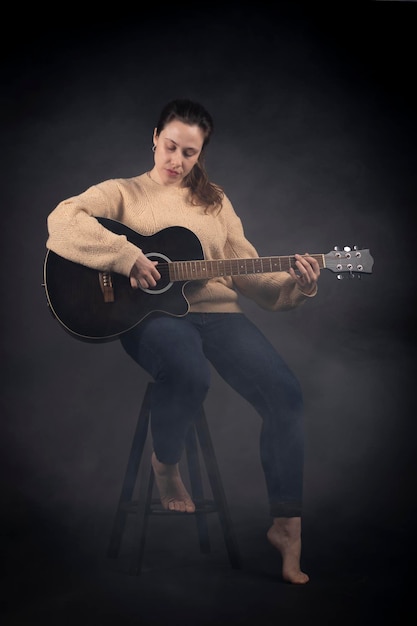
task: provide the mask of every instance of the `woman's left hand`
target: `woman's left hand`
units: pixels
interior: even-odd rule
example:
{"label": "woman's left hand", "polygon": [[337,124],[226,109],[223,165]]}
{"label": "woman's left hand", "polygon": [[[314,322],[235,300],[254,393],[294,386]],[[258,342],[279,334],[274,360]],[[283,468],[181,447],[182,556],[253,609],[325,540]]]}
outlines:
{"label": "woman's left hand", "polygon": [[295,257],[297,270],[296,272],[292,266],[289,270],[289,273],[295,281],[302,292],[307,295],[313,294],[316,288],[318,279],[320,275],[320,268],[317,260],[307,254],[303,255],[295,254]]}

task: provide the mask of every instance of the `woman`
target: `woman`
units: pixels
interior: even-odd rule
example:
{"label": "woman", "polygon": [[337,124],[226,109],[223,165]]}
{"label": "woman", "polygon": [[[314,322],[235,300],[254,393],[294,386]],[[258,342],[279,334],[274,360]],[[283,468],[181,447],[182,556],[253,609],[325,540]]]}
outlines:
{"label": "woman", "polygon": [[[309,256],[295,255],[296,271],[221,277],[188,282],[185,293],[190,306],[189,314],[181,317],[160,313],[152,313],[136,326],[121,336],[121,343],[128,354],[155,379],[151,413],[153,448],[152,462],[162,506],[175,511],[194,512],[195,506],[182,481],[178,467],[187,430],[205,398],[210,384],[210,363],[231,386],[255,407],[262,419],[260,451],[269,500],[272,523],[266,537],[282,556],[282,575],[287,582],[305,584],[309,577],[300,569],[303,456],[302,396],[298,381],[269,342],[243,313],[239,305],[239,293],[251,298],[263,308],[275,311],[296,307],[315,294],[320,271],[316,260]],[[161,277],[156,260],[151,260],[123,235],[118,235],[104,228],[94,217],[102,217],[117,220],[143,235],[151,235],[170,226],[182,226],[194,232],[201,242],[206,259],[256,258],[259,254],[245,237],[241,222],[222,189],[209,181],[204,165],[203,155],[213,130],[212,118],[200,104],[186,100],[175,100],[164,107],[153,135],[154,165],[150,171],[129,179],[108,180],[92,187],[83,193],[60,203],[48,218],[49,237],[46,246],[64,258],[99,270],[115,272],[129,276],[132,287],[144,289],[155,287]]]}

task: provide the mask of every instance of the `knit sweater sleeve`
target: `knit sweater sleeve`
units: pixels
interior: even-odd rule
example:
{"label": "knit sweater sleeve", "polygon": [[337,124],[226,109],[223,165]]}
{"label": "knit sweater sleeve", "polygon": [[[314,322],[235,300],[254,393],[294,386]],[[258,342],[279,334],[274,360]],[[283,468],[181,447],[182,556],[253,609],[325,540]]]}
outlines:
{"label": "knit sweater sleeve", "polygon": [[67,259],[101,271],[112,271],[128,276],[140,250],[123,235],[116,235],[104,227],[97,221],[96,217],[103,217],[122,221],[126,206],[129,202],[129,192],[123,186],[123,181],[115,179],[106,181],[91,187],[84,192],[61,202],[47,217],[48,236],[46,247],[63,257]]}
{"label": "knit sweater sleeve", "polygon": [[[282,271],[280,272],[233,277],[233,281],[236,288],[240,293],[256,302],[261,308],[272,311],[287,310],[300,305],[308,298],[317,294],[317,287],[312,295],[307,295],[302,292],[289,273]],[[257,250],[247,239],[240,219],[235,212],[229,200],[225,198],[222,211],[223,219],[227,219],[227,230],[228,234],[225,252],[227,258],[259,258]]]}

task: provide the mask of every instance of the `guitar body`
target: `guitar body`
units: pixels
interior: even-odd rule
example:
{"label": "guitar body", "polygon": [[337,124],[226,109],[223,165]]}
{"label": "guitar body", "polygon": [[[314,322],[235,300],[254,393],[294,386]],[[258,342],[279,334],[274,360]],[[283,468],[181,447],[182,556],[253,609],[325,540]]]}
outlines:
{"label": "guitar body", "polygon": [[[111,273],[113,301],[105,301],[98,271],[67,260],[49,250],[44,261],[44,283],[48,304],[54,316],[67,332],[80,340],[92,342],[104,342],[114,340],[134,327],[152,312],[161,312],[175,316],[185,316],[189,309],[189,304],[184,294],[184,286],[188,281],[171,282],[166,271],[154,289],[133,289],[128,278],[119,274]],[[117,221],[102,218],[98,218],[99,222],[114,233],[126,236],[129,241],[139,247],[148,258],[160,262],[199,260],[204,258],[200,241],[190,230],[177,226],[164,229],[151,236],[143,236]]]}

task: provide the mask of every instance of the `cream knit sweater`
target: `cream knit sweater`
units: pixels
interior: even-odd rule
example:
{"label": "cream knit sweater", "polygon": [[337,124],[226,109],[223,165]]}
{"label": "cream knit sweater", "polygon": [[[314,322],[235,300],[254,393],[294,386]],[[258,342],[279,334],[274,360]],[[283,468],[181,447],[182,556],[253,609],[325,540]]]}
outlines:
{"label": "cream knit sweater", "polygon": [[[49,235],[47,242],[47,248],[70,260],[98,270],[115,272],[128,276],[138,254],[138,248],[123,235],[117,235],[102,226],[93,216],[108,218],[119,221],[142,235],[149,236],[169,226],[182,226],[194,232],[200,240],[206,259],[254,258],[259,256],[255,248],[245,237],[241,222],[228,198],[224,197],[222,211],[206,214],[203,207],[192,205],[188,200],[188,189],[160,185],[144,174],[128,179],[111,179],[91,187],[79,195],[63,201],[49,214],[47,222]],[[190,312],[241,312],[238,292],[255,301],[263,308],[269,310],[283,310],[292,308],[302,303],[308,296],[304,295],[287,272],[278,272],[234,277],[221,277],[203,281],[192,281],[185,287],[185,294],[190,304]]]}

